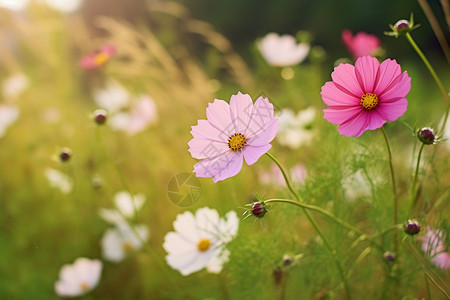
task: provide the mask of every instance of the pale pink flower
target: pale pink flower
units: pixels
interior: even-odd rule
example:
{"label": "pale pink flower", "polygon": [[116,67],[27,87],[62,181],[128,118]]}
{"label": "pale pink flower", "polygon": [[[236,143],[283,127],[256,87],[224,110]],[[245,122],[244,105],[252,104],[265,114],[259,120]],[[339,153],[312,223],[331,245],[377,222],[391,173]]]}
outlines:
{"label": "pale pink flower", "polygon": [[406,96],[409,92],[411,87],[411,80],[406,71],[401,73],[400,65],[394,60],[387,59],[380,64],[376,58],[367,56],[357,58],[355,66],[348,64],[341,64],[335,68],[331,76],[333,81],[326,82],[321,91],[322,98],[324,102],[329,108],[324,109],[324,118],[334,124],[340,125],[338,130],[340,134],[348,136],[359,136],[363,134],[365,130],[373,130],[382,127],[386,121],[394,121],[404,114],[407,108],[407,101]]}
{"label": "pale pink flower", "polygon": [[[279,168],[273,163],[269,171],[260,172],[258,177],[261,183],[268,185],[274,185],[279,186],[286,187],[286,182]],[[293,184],[304,184],[307,172],[306,168],[303,164],[299,163],[288,170],[289,174],[289,178]]]}
{"label": "pale pink flower", "polygon": [[429,229],[425,237],[422,242],[422,250],[430,256],[433,263],[440,268],[445,270],[450,268],[450,253],[446,251],[445,238],[445,232],[441,230],[435,230]]}
{"label": "pale pink flower", "polygon": [[354,37],[349,29],[345,29],[342,33],[342,39],[347,49],[354,59],[363,56],[372,56],[376,54],[380,49],[381,44],[379,39],[374,35],[368,34],[364,32],[358,32]]}
{"label": "pale pink flower", "polygon": [[242,167],[244,157],[248,166],[253,164],[272,147],[269,143],[274,139],[278,129],[278,119],[273,117],[274,111],[273,106],[267,98],[259,97],[253,105],[250,95],[239,93],[230,97],[230,104],[222,100],[215,99],[206,110],[207,120],[199,120],[197,125],[192,127],[191,133],[194,137],[189,142],[189,151],[194,158],[203,159],[193,167],[197,177],[212,177],[215,182],[237,175]]}
{"label": "pale pink flower", "polygon": [[304,60],[308,54],[310,48],[309,44],[303,43],[297,43],[295,37],[288,35],[279,35],[276,33],[268,33],[263,39],[258,42],[258,47],[263,56],[270,65],[283,67],[288,66],[296,65]]}
{"label": "pale pink flower", "polygon": [[55,283],[55,290],[58,295],[64,297],[74,297],[86,294],[97,286],[101,275],[102,267],[102,262],[98,260],[93,260],[85,258],[79,258],[71,265],[64,265],[61,269],[59,275],[59,281]]}
{"label": "pale pink flower", "polygon": [[84,69],[94,69],[104,65],[105,64],[110,61],[112,57],[116,54],[117,48],[115,47],[117,46],[105,44],[107,45],[104,45],[98,50],[81,58],[79,62],[79,66]]}

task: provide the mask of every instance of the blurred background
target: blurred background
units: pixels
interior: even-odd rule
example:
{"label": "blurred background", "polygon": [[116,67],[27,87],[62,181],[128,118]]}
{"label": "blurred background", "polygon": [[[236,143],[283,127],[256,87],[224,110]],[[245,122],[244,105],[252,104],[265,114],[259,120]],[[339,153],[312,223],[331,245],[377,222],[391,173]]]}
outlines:
{"label": "blurred background", "polygon": [[[392,207],[384,146],[378,132],[367,132],[359,139],[349,139],[337,134],[336,126],[323,121],[320,91],[338,61],[353,62],[341,38],[343,29],[372,34],[380,39],[383,51],[379,57],[396,59],[412,79],[408,110],[400,120],[387,125],[395,155],[395,162],[402,204],[407,202],[411,174],[417,154],[417,146],[411,127],[438,125],[445,107],[439,92],[426,68],[405,39],[385,36],[390,24],[414,15],[414,21],[422,26],[411,33],[448,87],[450,75],[448,64],[428,21],[417,1],[380,1],[218,0],[159,1],[149,0],[0,0],[0,81],[2,85],[0,126],[0,299],[60,299],[53,289],[61,267],[81,256],[102,259],[104,266],[99,286],[82,299],[283,299],[345,299],[339,273],[329,266],[334,262],[300,211],[282,205],[272,210],[262,226],[252,218],[240,222],[239,236],[230,244],[231,259],[219,276],[204,271],[185,277],[167,265],[162,244],[178,214],[207,206],[217,209],[221,216],[232,209],[241,215],[257,193],[266,197],[290,197],[285,187],[275,179],[271,162],[265,156],[252,167],[245,166],[237,176],[216,184],[209,178],[200,178],[201,197],[187,208],[174,204],[168,195],[169,184],[174,177],[191,172],[196,161],[188,152],[191,126],[206,118],[205,109],[215,98],[227,100],[239,91],[250,94],[254,101],[260,96],[269,97],[278,113],[285,108],[298,112],[311,108],[317,113],[301,128],[308,131],[309,141],[293,146],[275,139],[272,151],[288,169],[302,168],[297,190],[313,204],[328,209],[341,218],[372,233],[392,225]],[[354,236],[323,219],[319,218],[349,273],[357,299],[383,299],[393,286],[389,281],[392,269],[377,250],[366,251],[366,243],[354,243]],[[139,248],[119,263],[104,258],[102,238],[110,225],[98,215],[101,208],[113,208],[115,195],[126,190],[145,196],[145,204],[131,222],[148,227],[151,254]],[[428,213],[420,220],[447,229],[450,174],[448,146],[441,145],[437,154],[425,150],[424,160],[439,162],[424,178],[417,209]],[[255,43],[269,32],[292,35],[311,45],[311,50],[303,62],[287,68],[269,66]],[[414,258],[405,255],[401,290],[406,299],[422,299],[428,290]],[[104,45],[112,45],[116,51],[107,61],[91,68],[80,67],[80,59],[99,53]],[[284,273],[281,281],[274,274],[286,253],[304,255],[305,259]],[[449,34],[440,0],[429,0],[429,4],[448,39]],[[92,113],[100,107],[108,112],[108,123],[98,127]],[[380,237],[380,243],[388,250],[392,237],[390,233]],[[444,299],[438,289],[432,288],[433,299]],[[70,151],[69,161],[61,160],[61,153]],[[130,117],[143,121],[131,126]]]}

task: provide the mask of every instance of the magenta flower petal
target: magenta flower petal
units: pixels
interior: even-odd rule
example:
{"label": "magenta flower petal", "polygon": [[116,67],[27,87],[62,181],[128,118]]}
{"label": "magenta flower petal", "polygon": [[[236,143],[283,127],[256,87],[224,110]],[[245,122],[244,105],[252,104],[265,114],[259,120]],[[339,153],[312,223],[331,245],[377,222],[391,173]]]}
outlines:
{"label": "magenta flower petal", "polygon": [[338,129],[339,134],[343,134],[348,137],[353,136],[357,137],[361,135],[365,130],[369,124],[369,120],[367,115],[365,111],[360,111],[355,117],[340,125]]}
{"label": "magenta flower petal", "polygon": [[325,104],[336,107],[337,106],[347,107],[351,107],[360,103],[360,99],[356,97],[352,94],[347,93],[339,88],[334,82],[327,82],[322,88],[321,92],[322,98]]}
{"label": "magenta flower petal", "polygon": [[441,252],[432,258],[431,260],[435,265],[444,270],[450,269],[450,253],[446,252]]}
{"label": "magenta flower petal", "polygon": [[240,133],[244,133],[246,129],[247,129],[249,125],[249,121],[253,107],[253,103],[251,97],[247,94],[243,94],[239,92],[237,95],[232,95],[230,101],[230,111],[233,122],[235,132]]}
{"label": "magenta flower petal", "polygon": [[406,72],[401,73],[400,67],[395,60],[387,59],[380,65],[376,59],[372,57],[365,56],[357,59],[354,67],[348,64],[342,64],[335,68],[331,75],[333,80],[326,83],[322,88],[321,93],[323,102],[330,107],[323,110],[325,119],[334,124],[340,125],[338,132],[347,136],[359,136],[363,134],[365,130],[371,130],[379,128],[387,121],[393,121],[397,119],[405,113],[407,106],[406,96],[411,88],[410,78]]}
{"label": "magenta flower petal", "polygon": [[377,85],[374,89],[374,94],[379,94],[387,88],[401,72],[400,65],[397,64],[395,60],[386,59],[386,60],[381,63],[378,73],[378,81]]}
{"label": "magenta flower petal", "polygon": [[98,50],[81,58],[79,62],[79,66],[84,69],[94,69],[102,66],[111,60],[111,58],[115,55],[117,50],[116,46],[106,44],[108,45],[104,45]]}
{"label": "magenta flower petal", "polygon": [[355,66],[356,71],[355,73],[360,86],[362,87],[364,93],[373,92],[375,85],[377,77],[379,67],[379,63],[377,59],[373,57],[368,56],[364,56],[356,61]]}
{"label": "magenta flower petal", "polygon": [[364,32],[358,32],[354,37],[349,29],[342,32],[342,39],[347,49],[350,53],[354,59],[362,56],[373,55],[380,49],[380,40],[374,35],[368,34]]}
{"label": "magenta flower petal", "polygon": [[346,91],[346,93],[350,94],[358,98],[362,95],[364,91],[362,89],[356,77],[355,72],[355,67],[349,64],[341,64],[337,67],[336,67],[331,75],[333,80],[334,84],[336,84],[339,89]]}
{"label": "magenta flower petal", "polygon": [[239,93],[231,97],[229,104],[222,100],[216,100],[207,107],[207,120],[199,120],[197,125],[192,127],[191,133],[193,137],[189,142],[189,151],[194,158],[203,159],[193,167],[197,177],[213,177],[214,182],[234,176],[241,170],[244,159],[249,166],[254,163],[271,148],[270,143],[274,138],[278,129],[278,119],[273,117],[273,106],[267,99],[261,97],[253,104],[251,96]]}
{"label": "magenta flower petal", "polygon": [[247,147],[245,152],[244,153],[244,157],[247,164],[250,165],[254,164],[259,158],[269,150],[271,149],[272,145],[268,144],[261,146],[249,146]]}

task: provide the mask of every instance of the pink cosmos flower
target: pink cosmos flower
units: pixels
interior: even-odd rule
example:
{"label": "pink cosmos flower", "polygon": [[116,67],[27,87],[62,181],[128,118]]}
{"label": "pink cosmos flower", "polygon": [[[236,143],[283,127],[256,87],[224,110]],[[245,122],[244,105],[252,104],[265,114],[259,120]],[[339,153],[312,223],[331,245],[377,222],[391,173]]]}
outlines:
{"label": "pink cosmos flower", "polygon": [[203,159],[193,167],[197,177],[213,177],[213,183],[237,175],[242,167],[244,157],[247,165],[252,165],[265,153],[272,147],[269,143],[273,140],[278,129],[278,119],[273,117],[274,111],[273,106],[267,98],[259,97],[254,104],[250,96],[239,92],[237,95],[231,95],[230,104],[222,100],[215,99],[206,110],[207,120],[199,120],[197,125],[192,127],[191,133],[194,137],[189,142],[189,151],[194,158]]}
{"label": "pink cosmos flower", "polygon": [[338,130],[340,134],[357,137],[363,134],[365,130],[373,130],[379,128],[387,121],[394,121],[405,113],[407,106],[407,101],[406,96],[409,92],[411,87],[411,80],[406,71],[401,73],[400,65],[394,60],[387,59],[380,64],[376,58],[367,56],[357,58],[355,66],[348,64],[341,64],[335,68],[331,76],[333,81],[326,82],[321,91],[322,98],[324,102],[329,108],[324,109],[324,118],[334,124],[340,125]]}
{"label": "pink cosmos flower", "polygon": [[342,33],[342,39],[347,49],[354,59],[357,59],[358,57],[365,56],[375,55],[376,52],[380,50],[380,40],[374,35],[368,34],[364,32],[358,32],[354,37],[349,29],[345,29]]}
{"label": "pink cosmos flower", "polygon": [[450,268],[450,253],[445,251],[446,249],[445,242],[445,235],[444,231],[440,230],[433,230],[429,229],[425,237],[422,242],[422,250],[431,256],[431,260],[434,264],[440,268],[445,270]]}
{"label": "pink cosmos flower", "polygon": [[115,54],[117,50],[116,46],[107,44],[105,45],[104,45],[98,50],[81,58],[79,62],[79,66],[84,69],[94,69],[104,65],[105,64],[111,60],[111,59]]}

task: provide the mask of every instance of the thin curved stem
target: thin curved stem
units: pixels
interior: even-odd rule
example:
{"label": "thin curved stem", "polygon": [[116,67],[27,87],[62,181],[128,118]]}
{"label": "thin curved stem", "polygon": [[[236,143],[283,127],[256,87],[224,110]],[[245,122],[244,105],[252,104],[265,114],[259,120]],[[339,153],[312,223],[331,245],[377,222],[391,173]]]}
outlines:
{"label": "thin curved stem", "polygon": [[[314,219],[304,207],[302,207],[303,212],[306,216],[313,227],[321,238],[324,244],[329,251],[332,255],[335,261],[341,277],[343,281],[347,296],[347,299],[351,299],[350,288],[341,262],[337,259],[336,254],[317,223]],[[287,174],[284,169],[274,156],[267,152],[266,154],[279,168],[283,176],[290,191],[298,202],[298,203],[302,203],[302,201],[298,194],[297,194],[293,188],[289,178]]]}
{"label": "thin curved stem", "polygon": [[420,164],[421,156],[425,144],[421,143],[420,149],[419,149],[417,161],[414,175],[413,179],[412,186],[410,194],[410,198],[408,208],[408,216],[411,216],[413,208],[416,195],[416,189],[418,178],[418,173]]}
{"label": "thin curved stem", "polygon": [[424,63],[435,81],[439,88],[443,98],[447,106],[445,113],[444,119],[442,123],[441,127],[438,132],[438,135],[442,135],[444,131],[446,123],[448,118],[450,105],[448,92],[442,83],[434,69],[431,65],[428,60],[415,42],[410,34],[411,33],[406,33],[405,35],[408,41]]}
{"label": "thin curved stem", "polygon": [[[383,127],[381,127],[381,131],[383,135],[385,141],[388,154],[389,163],[390,171],[391,178],[393,191],[394,205],[394,212],[393,225],[398,224],[398,202],[397,195],[396,184],[393,165],[392,160],[392,156],[391,151],[387,137],[385,131]],[[397,256],[398,254],[398,248],[397,233],[398,232],[394,231],[393,239],[394,247],[394,251]]]}
{"label": "thin curved stem", "polygon": [[[174,287],[174,284],[170,276],[167,272],[164,265],[160,261],[158,256],[154,250],[150,246],[141,236],[135,227],[130,222],[127,218],[115,203],[114,204],[116,210],[121,216],[122,218],[127,224],[139,241],[150,255],[156,263],[162,272],[167,276],[168,282],[170,286]],[[108,162],[112,165],[119,175],[119,177],[124,187],[130,195],[134,206],[135,215],[137,211],[136,206],[134,199],[134,196],[128,186],[122,173],[109,154],[104,145],[103,141],[101,137],[100,129],[101,128],[97,127],[96,136],[97,141],[100,149],[103,155],[107,158]]]}

